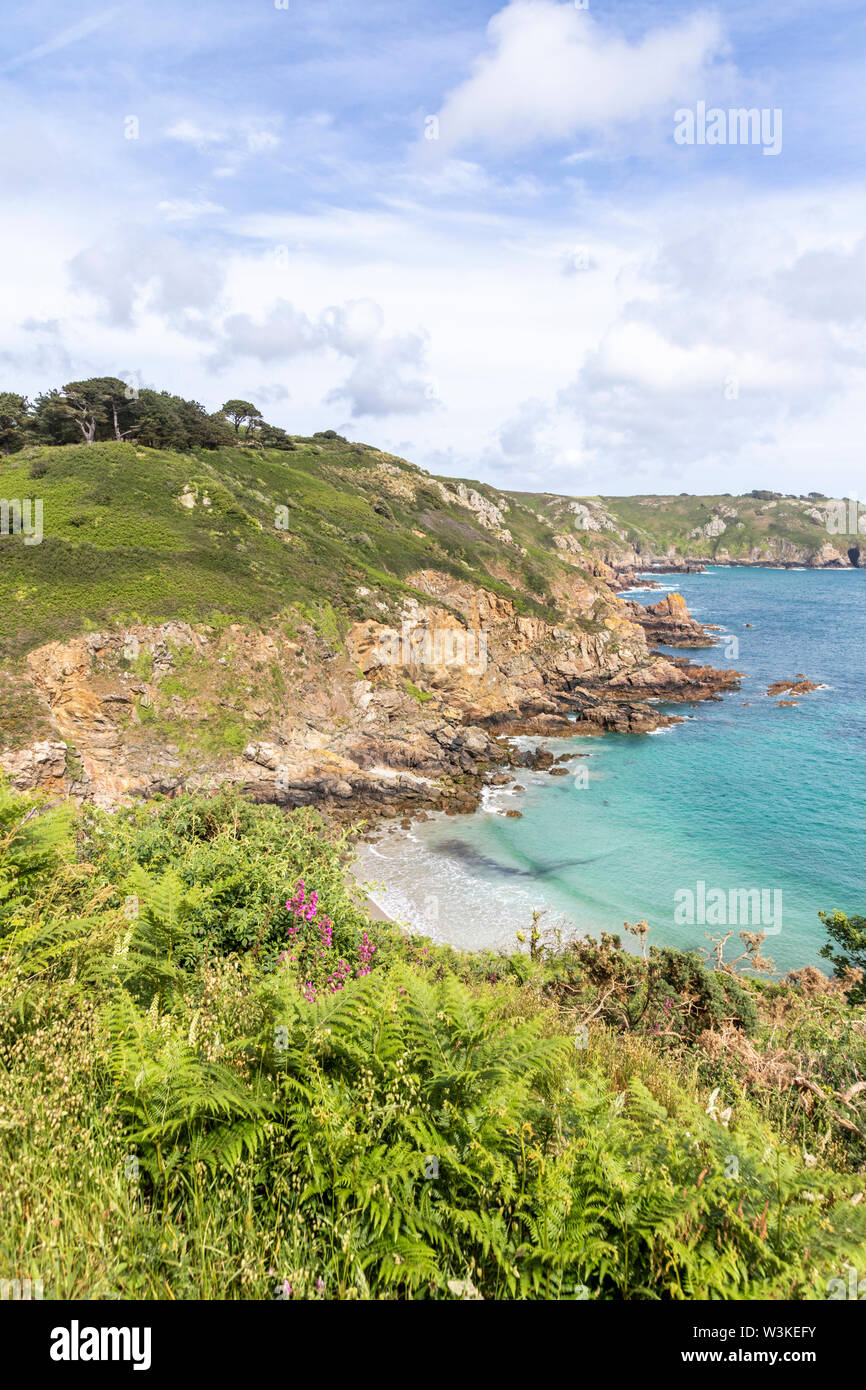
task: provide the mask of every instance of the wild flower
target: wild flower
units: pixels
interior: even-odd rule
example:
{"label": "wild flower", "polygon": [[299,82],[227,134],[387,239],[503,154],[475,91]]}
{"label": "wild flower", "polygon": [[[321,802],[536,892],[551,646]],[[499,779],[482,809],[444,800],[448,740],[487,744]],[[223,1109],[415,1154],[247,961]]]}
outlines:
{"label": "wild flower", "polygon": [[[323,914],[319,916],[320,902],[317,890],[308,892],[306,881],[299,879],[286,902],[286,910],[292,914],[292,920],[286,930],[288,949],[280,953],[278,960],[289,969],[296,968],[303,973],[300,989],[310,1003],[320,992],[332,994],[342,990],[353,972],[349,962],[342,955],[334,959],[334,923],[332,918]],[[358,979],[370,973],[372,957],[377,948],[364,931],[358,950],[358,963],[354,973]],[[312,934],[304,928],[308,922],[317,930]]]}
{"label": "wild flower", "polygon": [[362,932],[362,940],[358,950],[359,960],[357,972],[357,977],[369,976],[371,959],[377,947],[369,940],[366,932]]}

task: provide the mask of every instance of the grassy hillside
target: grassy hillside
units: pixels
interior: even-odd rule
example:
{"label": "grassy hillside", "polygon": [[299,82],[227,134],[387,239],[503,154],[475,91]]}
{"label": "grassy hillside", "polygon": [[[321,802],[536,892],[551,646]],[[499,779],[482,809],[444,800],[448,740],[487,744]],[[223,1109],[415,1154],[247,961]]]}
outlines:
{"label": "grassy hillside", "polygon": [[556,531],[572,531],[589,552],[613,554],[632,547],[642,554],[662,556],[671,551],[682,557],[712,558],[719,554],[736,558],[780,558],[792,547],[807,557],[827,543],[836,544],[845,552],[844,538],[828,532],[824,504],[818,499],[773,496],[689,495],[639,495],[632,497],[604,496],[579,499],[590,520],[569,510],[574,499],[554,495],[516,493],[514,499],[540,513]]}
{"label": "grassy hillside", "polygon": [[[635,547],[643,554],[714,555],[724,550],[734,557],[789,545],[812,553],[830,539],[815,501],[691,496],[573,499],[545,494],[504,494],[482,483],[434,478],[415,466],[362,444],[321,436],[294,440],[290,451],[240,445],[184,454],[117,442],[59,446],[32,445],[0,462],[0,497],[43,499],[43,543],[29,546],[14,536],[0,537],[0,655],[16,656],[47,640],[120,622],[264,620],[295,606],[327,625],[382,614],[375,604],[407,593],[406,577],[421,569],[434,568],[512,599],[519,611],[560,619],[555,596],[558,579],[576,570],[588,581],[601,556],[613,560]],[[697,532],[721,520],[725,530],[710,537]]]}
{"label": "grassy hillside", "polygon": [[[556,616],[549,585],[562,564],[534,516],[515,505],[506,516],[513,542],[480,524],[476,512],[460,503],[447,479],[448,497],[420,469],[362,445],[319,439],[298,441],[292,452],[238,447],[185,455],[112,442],[60,447],[32,447],[0,463],[0,496],[43,498],[44,540],[29,547],[16,537],[0,538],[0,654],[16,655],[48,639],[123,621],[263,619],[295,604],[359,619],[374,612],[355,592],[360,586],[394,596],[406,592],[405,576],[429,566],[511,597],[520,611]],[[496,491],[474,484],[480,497],[495,504]],[[182,505],[184,489],[195,505]]]}
{"label": "grassy hillside", "polygon": [[[719,495],[702,497],[664,497],[602,498],[630,539],[633,535],[658,552],[672,546],[681,554],[714,554],[723,548],[734,556],[746,556],[753,549],[759,549],[783,542],[808,550],[816,549],[829,540],[823,512],[815,501],[800,499],[762,499]],[[726,528],[718,536],[694,535],[721,517]]]}

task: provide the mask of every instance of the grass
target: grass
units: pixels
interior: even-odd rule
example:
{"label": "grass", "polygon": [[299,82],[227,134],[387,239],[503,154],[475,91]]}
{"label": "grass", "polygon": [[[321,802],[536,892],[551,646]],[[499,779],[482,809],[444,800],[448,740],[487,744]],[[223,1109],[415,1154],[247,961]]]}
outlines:
{"label": "grass", "polygon": [[[511,598],[519,611],[551,613],[546,593],[533,600],[523,593],[519,549],[512,546],[515,584],[506,583],[488,568],[502,559],[502,545],[482,532],[478,541],[450,534],[451,524],[472,519],[463,508],[437,501],[444,525],[419,538],[418,515],[424,504],[416,482],[424,476],[408,464],[340,440],[299,443],[293,452],[232,448],[186,456],[122,443],[33,448],[0,464],[0,491],[6,496],[42,497],[45,535],[41,545],[24,547],[15,536],[2,539],[4,563],[0,572],[0,653],[19,656],[42,641],[119,622],[157,622],[169,619],[263,622],[293,606],[314,616],[333,634],[349,619],[369,616],[373,609],[359,600],[356,589],[367,586],[389,602],[414,592],[405,580],[415,570],[433,567]],[[408,478],[406,498],[392,498],[388,516],[377,510],[383,495],[381,464]],[[539,554],[535,562],[556,571],[558,558]],[[288,508],[289,530],[278,525],[278,508]],[[198,500],[192,509],[180,503],[185,488]],[[29,474],[34,465],[46,471],[34,481]]]}
{"label": "grass", "polygon": [[409,695],[421,705],[426,703],[433,698],[431,692],[424,691],[411,682],[406,680],[404,687]]}
{"label": "grass", "polygon": [[[763,552],[766,559],[783,558],[786,547],[794,547],[811,554],[833,539],[824,522],[810,514],[821,506],[813,500],[798,498],[756,498],[749,496],[640,495],[632,497],[606,496],[593,499],[611,519],[619,534],[608,527],[598,532],[584,531],[574,532],[573,519],[563,506],[569,499],[547,494],[513,494],[515,500],[541,513],[559,531],[574,534],[591,551],[609,552],[629,545],[649,554],[665,555],[671,547],[676,555],[711,559],[723,549],[735,558],[749,557],[753,552]],[[692,534],[720,516],[726,528],[718,537]]]}
{"label": "grass", "polygon": [[[338,646],[350,621],[383,617],[377,602],[393,613],[405,596],[419,596],[408,582],[416,571],[430,569],[512,600],[517,612],[538,615],[555,624],[568,621],[553,594],[577,580],[596,588],[603,608],[609,605],[604,589],[590,574],[595,554],[637,543],[658,553],[668,548],[711,558],[723,545],[736,557],[762,546],[777,554],[787,544],[815,551],[829,536],[807,512],[811,504],[788,498],[769,504],[756,498],[647,497],[599,499],[623,534],[576,532],[562,497],[502,493],[481,483],[468,484],[504,512],[512,543],[483,527],[472,509],[455,498],[455,480],[444,479],[445,495],[428,475],[403,460],[339,439],[296,440],[291,452],[240,446],[185,455],[120,443],[29,448],[0,462],[0,492],[7,497],[42,497],[45,539],[26,548],[17,537],[0,538],[0,655],[15,659],[45,641],[121,623],[166,621],[266,624],[295,608]],[[689,535],[725,507],[735,513],[721,538],[695,540]],[[586,550],[568,565],[555,546],[555,533],[576,534]],[[184,493],[196,500],[192,509],[182,504]]]}

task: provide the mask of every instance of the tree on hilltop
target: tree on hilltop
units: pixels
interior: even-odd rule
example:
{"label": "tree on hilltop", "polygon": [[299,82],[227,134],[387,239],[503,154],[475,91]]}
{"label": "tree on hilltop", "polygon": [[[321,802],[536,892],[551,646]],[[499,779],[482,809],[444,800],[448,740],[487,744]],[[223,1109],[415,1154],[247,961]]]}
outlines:
{"label": "tree on hilltop", "polygon": [[55,446],[133,439],[145,447],[183,452],[200,448],[216,449],[240,442],[261,447],[293,449],[294,444],[284,430],[267,423],[254,403],[234,397],[212,414],[200,403],[165,391],[142,387],[136,389],[118,377],[102,376],[73,381],[39,394],[32,405],[19,393],[0,391],[0,456],[20,450],[29,441]]}
{"label": "tree on hilltop", "polygon": [[244,421],[248,421],[248,428],[254,428],[256,424],[263,423],[261,414],[257,407],[250,402],[239,399],[231,399],[222,405],[222,413],[228,417],[234,425],[235,435],[239,437],[240,426]]}
{"label": "tree on hilltop", "polygon": [[96,377],[68,383],[58,392],[54,391],[38,398],[36,409],[37,424],[55,443],[69,442],[67,432],[62,428],[64,423],[73,422],[86,444],[93,444],[99,435],[120,441],[130,436],[135,430],[134,398],[127,383],[117,378],[107,377]]}
{"label": "tree on hilltop", "polygon": [[23,448],[26,437],[26,430],[30,420],[29,404],[26,397],[14,392],[0,391],[0,449],[6,456]]}
{"label": "tree on hilltop", "polygon": [[157,391],[146,388],[140,391],[135,405],[138,424],[137,442],[147,447],[170,449],[184,451],[198,447],[214,448],[232,443],[232,431],[222,412],[211,416],[199,402],[188,400],[165,391]]}

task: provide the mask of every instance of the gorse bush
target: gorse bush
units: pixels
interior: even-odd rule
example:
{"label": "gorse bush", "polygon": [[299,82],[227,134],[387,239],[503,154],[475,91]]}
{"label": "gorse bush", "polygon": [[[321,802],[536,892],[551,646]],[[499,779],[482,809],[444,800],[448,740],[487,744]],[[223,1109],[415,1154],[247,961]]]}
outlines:
{"label": "gorse bush", "polygon": [[709,1028],[728,1023],[750,1034],[759,1022],[755,995],[742,979],[728,972],[711,970],[696,952],[650,947],[647,961],[622,950],[619,937],[603,932],[600,942],[584,939],[571,942],[547,954],[546,989],[558,999],[584,1003],[595,1014],[619,1029],[652,1038],[662,1045],[693,1041]]}
{"label": "gorse bush", "polygon": [[347,844],[309,811],[287,816],[231,798],[182,797],[162,806],[78,817],[42,812],[4,792],[0,919],[0,1153],[7,1197],[0,1247],[0,1277],[42,1277],[47,1297],[574,1298],[818,1298],[866,1238],[863,1179],[846,1151],[807,1152],[781,1116],[753,1101],[729,1073],[711,1087],[690,1056],[698,1030],[730,1029],[751,1048],[759,1016],[743,1006],[749,982],[717,980],[692,958],[661,951],[646,964],[605,943],[528,956],[464,956],[368,920],[345,883]]}

